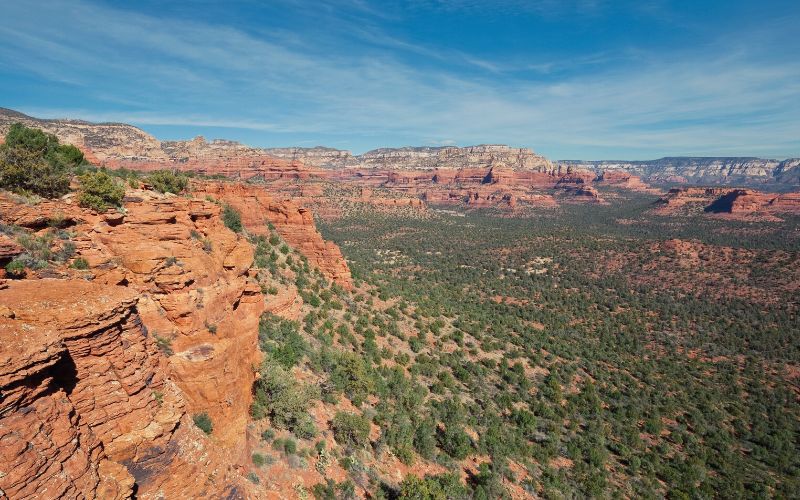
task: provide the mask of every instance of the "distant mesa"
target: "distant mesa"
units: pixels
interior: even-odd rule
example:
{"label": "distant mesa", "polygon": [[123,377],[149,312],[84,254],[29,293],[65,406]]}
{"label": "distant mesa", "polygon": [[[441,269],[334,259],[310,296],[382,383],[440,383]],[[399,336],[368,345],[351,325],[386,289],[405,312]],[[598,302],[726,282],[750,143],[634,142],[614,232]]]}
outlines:
{"label": "distant mesa", "polygon": [[[75,120],[42,120],[0,107],[0,137],[15,122],[40,128],[81,149],[91,163],[113,169],[122,168],[143,171],[171,169],[269,184],[269,191],[275,195],[295,198],[318,213],[331,214],[339,210],[331,204],[352,203],[367,204],[376,209],[389,210],[398,208],[419,210],[428,204],[444,204],[511,209],[528,206],[553,206],[561,202],[603,203],[609,195],[608,188],[661,195],[651,184],[700,184],[712,186],[668,193],[661,199],[662,213],[686,204],[701,203],[706,206],[723,193],[707,193],[713,186],[757,187],[783,191],[800,185],[800,159],[791,159],[668,157],[650,161],[553,161],[528,149],[496,144],[466,146],[379,148],[359,155],[328,147],[255,148],[230,140],[208,140],[201,136],[185,141],[162,141],[134,126],[118,123],[93,123]],[[334,184],[347,191],[330,198],[326,187]],[[361,195],[361,189],[366,189],[369,195]]]}

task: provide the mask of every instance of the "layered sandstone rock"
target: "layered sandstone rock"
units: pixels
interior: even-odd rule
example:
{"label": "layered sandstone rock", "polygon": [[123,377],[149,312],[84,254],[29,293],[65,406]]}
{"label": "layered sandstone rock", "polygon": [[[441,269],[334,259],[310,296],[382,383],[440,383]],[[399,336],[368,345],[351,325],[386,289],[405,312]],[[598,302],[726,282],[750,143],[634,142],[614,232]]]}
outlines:
{"label": "layered sandstone rock", "polygon": [[6,235],[0,233],[0,263],[5,263],[7,262],[24,251],[24,249],[15,241]]}
{"label": "layered sandstone rock", "polygon": [[789,193],[783,194],[765,193],[750,189],[734,189],[719,197],[706,208],[705,212],[724,213],[735,215],[745,215],[755,213],[787,213],[800,214],[800,193]]}
{"label": "layered sandstone rock", "polygon": [[252,496],[249,486],[229,468],[197,429],[191,429],[180,390],[167,377],[166,364],[136,311],[137,293],[130,288],[105,286],[80,280],[24,280],[0,284],[0,302],[4,305],[0,320],[0,385],[3,395],[0,424],[0,489],[11,498],[130,498],[135,491],[137,498],[196,496]]}
{"label": "layered sandstone rock", "polygon": [[654,193],[659,193],[642,181],[639,176],[620,170],[609,170],[599,174],[595,180],[595,182],[602,184],[621,188],[634,191]]}
{"label": "layered sandstone rock", "polygon": [[791,166],[791,162],[781,166],[783,162],[778,160],[746,157],[666,157],[656,160],[638,161],[562,161],[558,164],[594,171],[600,174],[609,171],[624,171],[638,176],[649,182],[679,182],[693,184],[759,184],[780,181],[779,175]]}
{"label": "layered sandstone rock", "polygon": [[[139,293],[138,311],[147,330],[175,353],[169,357],[169,376],[181,387],[191,413],[207,412],[215,422],[226,422],[215,433],[215,439],[230,449],[241,451],[252,396],[250,387],[255,378],[255,369],[260,359],[257,344],[258,319],[265,306],[260,288],[248,275],[253,259],[253,249],[246,240],[227,229],[220,219],[220,207],[212,202],[141,191],[131,191],[125,201],[125,213],[97,214],[65,201],[57,201],[31,206],[0,200],[3,220],[27,221],[59,219],[76,221],[72,228],[77,255],[89,263],[91,276],[95,283],[111,286],[125,285]],[[47,275],[79,273],[71,269],[46,271]]]}
{"label": "layered sandstone rock", "polygon": [[308,166],[333,169],[338,169],[359,166],[359,160],[349,151],[317,146],[313,148],[301,148],[297,147],[285,148],[268,148],[264,150],[266,153],[275,157],[291,161],[296,161]]}
{"label": "layered sandstone rock", "polygon": [[326,277],[348,289],[352,288],[352,277],[340,249],[335,243],[324,240],[316,228],[311,211],[287,199],[276,201],[262,186],[250,184],[221,182],[197,183],[195,194],[199,196],[210,196],[234,207],[241,213],[243,223],[252,234],[269,235],[267,223],[271,223],[283,239],[308,259],[311,265],[318,267]]}
{"label": "layered sandstone rock", "polygon": [[0,136],[4,137],[10,126],[15,123],[21,123],[27,126],[41,129],[58,137],[61,142],[75,145],[87,154],[88,159],[101,162],[113,158],[144,158],[152,160],[167,159],[167,155],[162,151],[160,141],[138,128],[130,125],[115,123],[93,123],[77,120],[60,119],[56,120],[42,120],[9,110],[0,108]]}
{"label": "layered sandstone rock", "polygon": [[440,168],[485,168],[494,166],[499,164],[515,170],[528,170],[547,171],[553,168],[550,161],[526,148],[514,148],[503,145],[480,145],[465,147],[411,147],[391,149],[387,148],[370,151],[357,157],[360,164],[366,167],[376,167],[397,170],[430,170]]}
{"label": "layered sandstone rock", "polygon": [[667,214],[673,213],[685,206],[699,205],[706,206],[718,197],[728,192],[726,188],[694,187],[687,188],[672,188],[656,202],[656,212]]}
{"label": "layered sandstone rock", "polygon": [[74,120],[41,120],[0,107],[0,136],[4,136],[11,124],[18,122],[53,133],[62,141],[76,145],[84,151],[91,162],[112,167],[124,167],[142,170],[170,168],[240,178],[282,179],[331,178],[329,173],[345,169],[423,170],[469,168],[485,169],[500,166],[516,171],[561,174],[570,169],[588,170],[601,175],[607,171],[624,171],[650,182],[675,182],[697,184],[725,184],[732,185],[774,183],[800,185],[800,159],[792,158],[783,161],[748,157],[669,157],[647,161],[563,161],[554,163],[526,148],[514,148],[503,145],[485,145],[462,147],[414,147],[378,149],[359,155],[331,148],[279,148],[267,149],[251,148],[232,141],[217,140],[209,142],[200,137],[189,141],[160,141],[136,127],[113,123],[92,123]]}

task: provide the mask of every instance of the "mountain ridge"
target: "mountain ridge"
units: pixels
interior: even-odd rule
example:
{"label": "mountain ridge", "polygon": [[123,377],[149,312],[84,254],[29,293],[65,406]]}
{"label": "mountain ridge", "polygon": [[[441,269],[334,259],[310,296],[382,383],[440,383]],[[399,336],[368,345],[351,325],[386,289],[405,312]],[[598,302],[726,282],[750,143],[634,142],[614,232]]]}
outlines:
{"label": "mountain ridge", "polygon": [[528,148],[521,148],[500,144],[482,144],[466,146],[406,146],[395,148],[377,148],[355,156],[351,151],[323,146],[306,147],[260,148],[225,139],[207,140],[201,136],[188,140],[161,140],[133,125],[114,122],[97,123],[70,119],[39,119],[8,108],[0,108],[0,135],[16,122],[41,128],[84,150],[91,161],[113,167],[119,160],[142,159],[164,162],[173,161],[185,162],[194,154],[207,162],[226,157],[263,157],[270,164],[269,158],[326,170],[352,168],[399,170],[434,170],[438,168],[483,168],[504,167],[522,171],[549,172],[563,168],[576,168],[599,173],[612,170],[620,170],[640,177],[647,182],[689,184],[800,185],[800,158],[776,159],[747,156],[734,157],[668,156],[652,160],[551,160]]}

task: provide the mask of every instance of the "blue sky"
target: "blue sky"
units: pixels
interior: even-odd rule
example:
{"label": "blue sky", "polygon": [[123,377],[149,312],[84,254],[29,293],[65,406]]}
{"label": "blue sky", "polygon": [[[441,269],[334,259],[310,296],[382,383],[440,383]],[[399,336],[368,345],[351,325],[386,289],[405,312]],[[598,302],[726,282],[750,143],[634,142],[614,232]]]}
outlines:
{"label": "blue sky", "polygon": [[360,152],[377,147],[493,143],[529,147],[554,159],[646,159],[669,155],[748,155],[780,158],[800,155],[800,1],[741,1],[595,0],[413,0],[386,2],[363,0],[239,0],[219,1],[0,0],[0,105],[41,117],[65,117],[133,123],[162,139],[227,138],[262,147],[325,145]]}

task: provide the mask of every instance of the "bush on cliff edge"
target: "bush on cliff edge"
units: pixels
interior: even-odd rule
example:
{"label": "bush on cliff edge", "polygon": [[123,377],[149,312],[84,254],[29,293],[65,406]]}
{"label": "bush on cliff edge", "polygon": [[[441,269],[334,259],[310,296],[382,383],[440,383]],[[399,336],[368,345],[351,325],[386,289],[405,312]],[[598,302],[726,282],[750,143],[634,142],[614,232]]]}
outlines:
{"label": "bush on cliff edge", "polygon": [[75,146],[59,144],[58,139],[53,135],[18,123],[12,125],[6,135],[4,144],[0,145],[0,187],[24,195],[36,195],[48,198],[56,198],[68,193],[72,169],[85,163],[84,155]]}
{"label": "bush on cliff edge", "polygon": [[188,184],[188,177],[168,170],[163,170],[154,172],[147,177],[147,182],[156,190],[162,193],[167,193],[179,194],[187,188]]}
{"label": "bush on cliff edge", "polygon": [[193,416],[193,420],[196,426],[202,430],[205,434],[210,435],[213,430],[213,424],[211,419],[207,413],[203,411],[203,413],[196,414]]}
{"label": "bush on cliff edge", "polygon": [[79,198],[79,202],[81,206],[93,209],[98,212],[103,212],[112,207],[119,207],[125,194],[125,189],[117,184],[115,180],[106,172],[101,170],[99,171],[86,173],[80,177],[81,187],[81,192]]}

